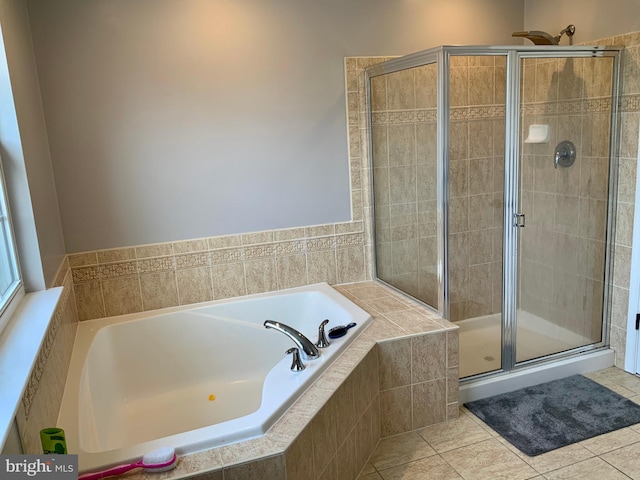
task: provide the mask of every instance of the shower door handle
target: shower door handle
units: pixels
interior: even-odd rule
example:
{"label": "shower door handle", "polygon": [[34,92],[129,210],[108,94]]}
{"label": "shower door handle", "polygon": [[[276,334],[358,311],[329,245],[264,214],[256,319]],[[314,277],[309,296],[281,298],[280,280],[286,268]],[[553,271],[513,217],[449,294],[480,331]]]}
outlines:
{"label": "shower door handle", "polygon": [[514,221],[513,226],[515,227],[524,228],[525,226],[525,214],[523,213],[515,213],[514,216]]}

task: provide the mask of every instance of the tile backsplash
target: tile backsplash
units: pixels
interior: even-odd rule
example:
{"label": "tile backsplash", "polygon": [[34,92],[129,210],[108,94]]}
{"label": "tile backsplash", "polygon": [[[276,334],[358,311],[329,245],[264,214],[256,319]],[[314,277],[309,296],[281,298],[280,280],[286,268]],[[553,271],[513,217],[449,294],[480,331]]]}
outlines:
{"label": "tile backsplash", "polygon": [[344,223],[255,233],[88,252],[69,255],[69,259],[80,320],[84,320],[215,300],[323,282],[333,284],[359,282],[368,278],[365,263],[365,239],[362,220]]}

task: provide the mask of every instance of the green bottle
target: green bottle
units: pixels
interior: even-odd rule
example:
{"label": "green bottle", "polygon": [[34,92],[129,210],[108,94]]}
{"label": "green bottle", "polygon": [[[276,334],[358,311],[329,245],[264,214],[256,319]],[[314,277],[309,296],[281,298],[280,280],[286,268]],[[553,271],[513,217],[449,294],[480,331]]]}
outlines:
{"label": "green bottle", "polygon": [[44,455],[45,454],[67,454],[66,440],[64,430],[57,428],[48,428],[40,430],[40,436]]}

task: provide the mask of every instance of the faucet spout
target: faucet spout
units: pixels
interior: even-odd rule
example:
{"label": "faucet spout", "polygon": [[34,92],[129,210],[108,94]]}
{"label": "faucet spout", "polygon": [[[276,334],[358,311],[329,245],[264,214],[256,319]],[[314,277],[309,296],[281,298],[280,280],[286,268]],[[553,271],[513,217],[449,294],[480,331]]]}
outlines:
{"label": "faucet spout", "polygon": [[317,359],[320,355],[317,347],[305,336],[297,330],[285,324],[272,320],[266,320],[264,323],[264,327],[268,329],[274,329],[286,335],[293,340],[296,345],[304,354],[308,360]]}

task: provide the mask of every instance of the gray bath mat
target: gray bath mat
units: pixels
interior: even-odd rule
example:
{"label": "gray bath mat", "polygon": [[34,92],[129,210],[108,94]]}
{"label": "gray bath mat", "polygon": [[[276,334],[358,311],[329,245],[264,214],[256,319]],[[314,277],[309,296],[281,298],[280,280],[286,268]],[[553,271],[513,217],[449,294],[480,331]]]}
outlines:
{"label": "gray bath mat", "polygon": [[580,441],[638,423],[640,423],[640,406],[599,384],[580,375],[576,375],[566,378],[467,403],[466,407],[521,451],[531,457]]}

